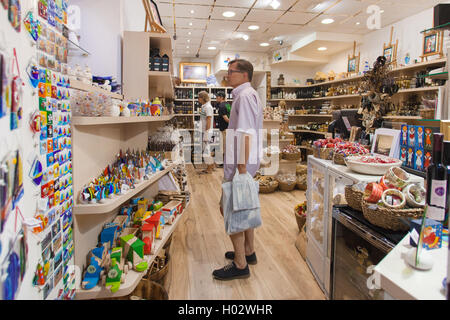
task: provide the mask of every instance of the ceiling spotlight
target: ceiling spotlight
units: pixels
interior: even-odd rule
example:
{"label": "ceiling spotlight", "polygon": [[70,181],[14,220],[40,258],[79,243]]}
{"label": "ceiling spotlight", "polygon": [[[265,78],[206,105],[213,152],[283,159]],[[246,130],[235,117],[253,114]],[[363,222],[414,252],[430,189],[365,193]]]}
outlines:
{"label": "ceiling spotlight", "polygon": [[384,13],[386,11],[382,10],[381,9],[380,13]]}
{"label": "ceiling spotlight", "polygon": [[208,47],[208,50],[216,50],[216,47],[212,46]]}
{"label": "ceiling spotlight", "polygon": [[186,49],[189,49],[189,46],[186,46]]}
{"label": "ceiling spotlight", "polygon": [[191,22],[189,22],[189,26],[192,26],[194,24]]}
{"label": "ceiling spotlight", "polygon": [[273,0],[270,4],[270,5],[273,9],[277,9],[280,5],[280,2],[276,0]]}
{"label": "ceiling spotlight", "polygon": [[243,36],[242,34],[242,38],[245,40],[248,40],[249,38],[249,36],[244,34]]}
{"label": "ceiling spotlight", "polygon": [[188,39],[187,42],[190,43],[190,39]]}
{"label": "ceiling spotlight", "polygon": [[222,15],[225,17],[230,18],[235,16],[235,12],[230,11],[226,11],[225,13],[224,11]]}
{"label": "ceiling spotlight", "polygon": [[330,24],[334,22],[334,19],[328,18],[323,20],[320,22],[323,24]]}
{"label": "ceiling spotlight", "polygon": [[263,42],[265,43],[260,43],[260,46],[265,47],[269,46],[269,43],[267,43]]}
{"label": "ceiling spotlight", "polygon": [[360,25],[360,22],[356,22],[356,25]]}
{"label": "ceiling spotlight", "polygon": [[190,13],[193,14],[196,12],[193,10],[191,10]]}
{"label": "ceiling spotlight", "polygon": [[324,51],[328,49],[325,47],[319,47],[318,50],[320,51]]}
{"label": "ceiling spotlight", "polygon": [[191,32],[188,32],[188,35],[191,35]]}
{"label": "ceiling spotlight", "polygon": [[258,30],[259,28],[260,27],[256,25],[252,25],[247,28],[250,30]]}

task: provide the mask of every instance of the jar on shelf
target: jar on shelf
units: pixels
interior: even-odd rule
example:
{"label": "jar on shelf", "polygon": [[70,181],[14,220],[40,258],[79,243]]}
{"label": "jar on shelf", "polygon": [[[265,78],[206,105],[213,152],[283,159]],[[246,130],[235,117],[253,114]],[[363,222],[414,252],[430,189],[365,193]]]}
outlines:
{"label": "jar on shelf", "polygon": [[277,82],[279,86],[284,85],[284,78],[283,74],[280,74],[278,80],[277,78]]}

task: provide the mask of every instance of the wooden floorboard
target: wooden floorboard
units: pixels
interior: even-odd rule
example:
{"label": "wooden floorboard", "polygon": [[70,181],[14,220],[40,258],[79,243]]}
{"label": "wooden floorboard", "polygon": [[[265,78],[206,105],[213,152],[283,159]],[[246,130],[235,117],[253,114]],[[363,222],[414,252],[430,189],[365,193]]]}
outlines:
{"label": "wooden floorboard", "polygon": [[298,229],[293,211],[295,205],[305,200],[305,192],[297,190],[290,192],[277,192],[270,194],[260,194],[261,210],[263,225],[255,230],[255,249],[259,263],[250,266],[251,278],[228,281],[219,281],[212,278],[212,271],[229,263],[224,256],[225,251],[232,250],[232,244],[224,229],[224,224],[219,208],[223,170],[218,169],[210,175],[200,174],[192,166],[188,166],[188,179],[191,192],[191,203],[173,236],[170,252],[171,262],[165,285],[169,293],[169,299],[206,300],[235,300],[310,299],[324,299],[324,295],[315,280],[306,263],[302,258],[294,244],[298,234]]}

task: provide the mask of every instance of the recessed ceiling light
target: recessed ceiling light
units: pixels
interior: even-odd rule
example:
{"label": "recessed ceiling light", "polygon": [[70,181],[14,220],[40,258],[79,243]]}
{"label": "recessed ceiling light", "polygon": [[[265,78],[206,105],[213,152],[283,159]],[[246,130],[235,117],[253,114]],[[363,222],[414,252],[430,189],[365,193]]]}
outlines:
{"label": "recessed ceiling light", "polygon": [[325,47],[319,47],[318,50],[320,51],[324,51],[328,49]]}
{"label": "recessed ceiling light", "polygon": [[334,19],[328,18],[323,20],[320,22],[323,24],[330,24],[334,22]]}
{"label": "recessed ceiling light", "polygon": [[188,32],[188,35],[191,35],[191,32]]}
{"label": "recessed ceiling light", "polygon": [[360,22],[356,22],[356,25],[360,25]]}
{"label": "recessed ceiling light", "polygon": [[225,13],[224,11],[222,15],[225,17],[226,17],[230,18],[235,16],[235,12],[230,11],[226,11]]}
{"label": "recessed ceiling light", "polygon": [[208,50],[216,50],[216,47],[212,46],[208,47]]}
{"label": "recessed ceiling light", "polygon": [[280,2],[276,0],[273,0],[270,4],[270,5],[273,9],[277,9],[280,5]]}
{"label": "recessed ceiling light", "polygon": [[192,26],[194,24],[191,22],[190,21],[189,26]]}
{"label": "recessed ceiling light", "polygon": [[249,38],[249,36],[244,34],[243,36],[242,34],[242,38],[245,40],[248,40]]}
{"label": "recessed ceiling light", "polygon": [[190,43],[190,39],[188,39],[187,42]]}
{"label": "recessed ceiling light", "polygon": [[258,30],[259,28],[260,27],[256,25],[252,25],[247,28],[250,30]]}
{"label": "recessed ceiling light", "polygon": [[380,13],[384,13],[386,11],[382,10],[381,9]]}
{"label": "recessed ceiling light", "polygon": [[191,10],[190,13],[193,14],[196,12],[193,10]]}
{"label": "recessed ceiling light", "polygon": [[189,46],[186,46],[187,49],[189,49]]}
{"label": "recessed ceiling light", "polygon": [[269,43],[260,43],[260,46],[265,47],[269,46]]}

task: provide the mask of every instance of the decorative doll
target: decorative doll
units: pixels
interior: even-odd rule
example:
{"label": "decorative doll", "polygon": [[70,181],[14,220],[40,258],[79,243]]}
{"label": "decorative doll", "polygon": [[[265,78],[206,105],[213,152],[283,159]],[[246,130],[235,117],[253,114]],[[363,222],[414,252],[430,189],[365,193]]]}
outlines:
{"label": "decorative doll", "polygon": [[416,138],[416,142],[417,146],[416,147],[420,148],[424,148],[424,127],[422,126],[417,126],[416,129],[416,133],[417,137]]}
{"label": "decorative doll", "polygon": [[408,126],[406,125],[402,125],[401,128],[402,135],[401,136],[401,145],[407,145],[408,143],[407,136],[408,138]]}
{"label": "decorative doll", "polygon": [[408,126],[409,128],[409,138],[408,143],[409,141],[408,145],[411,147],[415,147],[415,126]]}
{"label": "decorative doll", "polygon": [[432,143],[432,132],[431,128],[425,128],[425,149],[430,149],[431,151],[433,146]]}
{"label": "decorative doll", "polygon": [[427,169],[431,162],[432,158],[431,153],[430,151],[426,151],[425,153],[424,160],[424,168]]}
{"label": "decorative doll", "polygon": [[415,169],[421,171],[423,171],[423,151],[419,149],[415,151]]}
{"label": "decorative doll", "polygon": [[412,148],[409,148],[408,151],[408,157],[407,166],[413,168],[413,157],[414,153]]}
{"label": "decorative doll", "polygon": [[407,157],[407,152],[406,147],[401,147],[400,158],[401,162],[402,160],[403,165],[406,165]]}

